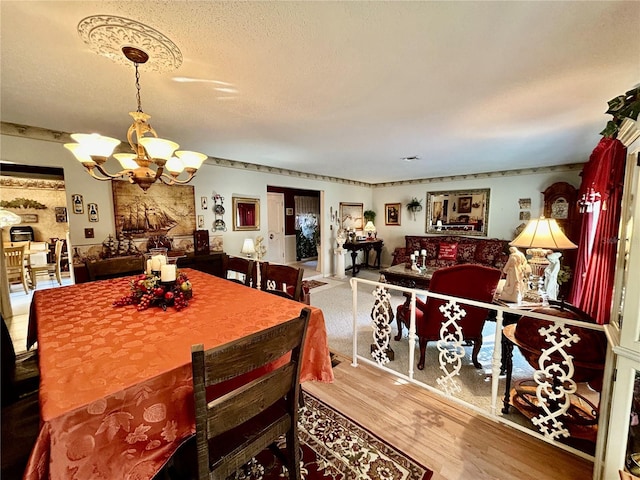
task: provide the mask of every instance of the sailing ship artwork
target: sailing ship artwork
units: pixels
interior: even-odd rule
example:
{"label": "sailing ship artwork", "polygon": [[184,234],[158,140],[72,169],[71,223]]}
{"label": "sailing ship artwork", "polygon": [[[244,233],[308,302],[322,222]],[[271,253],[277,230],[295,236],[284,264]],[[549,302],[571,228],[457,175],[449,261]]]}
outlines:
{"label": "sailing ship artwork", "polygon": [[137,238],[168,235],[172,236],[191,235],[196,227],[194,186],[168,186],[156,183],[146,193],[135,185],[121,181],[112,181],[114,205],[114,216],[118,237],[128,237]]}

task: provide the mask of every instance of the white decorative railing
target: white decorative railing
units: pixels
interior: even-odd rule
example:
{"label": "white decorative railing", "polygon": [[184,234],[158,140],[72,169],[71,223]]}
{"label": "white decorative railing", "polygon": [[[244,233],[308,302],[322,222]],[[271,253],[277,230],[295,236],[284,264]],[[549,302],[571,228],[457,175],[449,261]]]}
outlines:
{"label": "white decorative railing", "polygon": [[[605,331],[601,325],[511,308],[495,304],[489,304],[440,294],[357,278],[351,278],[353,305],[353,366],[357,366],[359,360],[400,376],[410,382],[449,398],[485,415],[588,459],[593,460],[591,455],[557,441],[571,434],[563,421],[571,405],[572,396],[577,390],[577,385],[573,378],[575,371],[573,357],[564,349],[580,341],[580,336],[572,326],[591,330]],[[550,348],[543,349],[538,360],[538,369],[532,373],[535,384],[535,400],[542,413],[530,419],[537,431],[508,420],[504,415],[508,410],[509,395],[508,386],[503,402],[505,407],[499,410],[500,394],[500,377],[503,370],[502,345],[503,313],[515,314],[552,322],[547,326],[542,326],[538,332]],[[459,322],[466,314],[465,306],[474,306],[496,311],[495,340],[493,346],[491,369],[490,406],[488,411],[457,397],[463,388],[459,380],[465,354],[463,333]],[[432,385],[415,378],[414,363],[416,336],[416,295],[435,298],[447,301],[440,308],[443,318],[437,343],[439,367],[441,374]],[[406,374],[390,368],[392,322],[394,315],[390,293],[395,291],[409,294],[409,341],[395,342],[394,348],[408,348],[408,366]],[[368,314],[373,331],[373,341],[369,354],[358,351],[359,319]],[[358,287],[372,286],[374,300],[370,313],[358,311]],[[559,363],[554,361],[554,357],[563,359]]]}

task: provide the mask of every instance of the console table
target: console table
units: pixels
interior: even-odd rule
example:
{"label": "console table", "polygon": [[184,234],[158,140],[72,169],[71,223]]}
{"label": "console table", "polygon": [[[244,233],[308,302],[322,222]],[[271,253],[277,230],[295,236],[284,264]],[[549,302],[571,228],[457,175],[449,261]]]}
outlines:
{"label": "console table", "polygon": [[[381,253],[383,245],[383,239],[377,239],[373,240],[369,240],[350,242],[346,242],[343,247],[351,253],[352,265],[345,270],[352,269],[352,277],[355,277],[361,268],[375,268],[380,269]],[[376,260],[373,266],[369,265],[369,253],[372,249],[376,252]],[[364,251],[364,260],[362,264],[358,265],[357,262],[357,256],[359,251]]]}
{"label": "console table", "polygon": [[[143,256],[124,256],[91,262],[87,262],[78,264],[74,264],[75,283],[83,283],[96,280],[119,277],[144,272]],[[177,261],[178,268],[190,268],[207,273],[215,276],[222,277],[222,253],[214,253],[198,255],[192,253],[188,253],[184,255],[180,255]]]}

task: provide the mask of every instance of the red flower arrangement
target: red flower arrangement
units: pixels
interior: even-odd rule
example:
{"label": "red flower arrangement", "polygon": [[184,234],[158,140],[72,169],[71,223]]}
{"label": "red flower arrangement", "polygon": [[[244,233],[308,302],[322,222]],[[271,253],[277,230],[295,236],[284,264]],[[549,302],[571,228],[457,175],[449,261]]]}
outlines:
{"label": "red flower arrangement", "polygon": [[179,272],[176,278],[175,282],[169,284],[161,282],[159,277],[152,274],[141,274],[130,281],[130,285],[131,293],[113,302],[114,307],[126,306],[136,304],[139,312],[153,306],[158,306],[165,310],[170,306],[174,306],[179,311],[188,306],[188,300],[192,298],[192,286],[185,273]]}

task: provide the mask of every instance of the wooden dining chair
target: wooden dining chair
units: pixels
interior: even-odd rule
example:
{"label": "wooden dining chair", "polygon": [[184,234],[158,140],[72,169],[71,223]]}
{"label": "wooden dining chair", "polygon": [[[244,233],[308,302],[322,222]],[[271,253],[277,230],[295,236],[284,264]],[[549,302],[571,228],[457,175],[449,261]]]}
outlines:
{"label": "wooden dining chair", "polygon": [[[202,344],[191,346],[196,424],[196,436],[198,479],[202,480],[226,478],[267,447],[274,451],[278,459],[285,460],[290,479],[300,480],[300,459],[298,434],[299,378],[306,331],[311,311],[307,308],[303,308],[299,317],[220,346],[205,351]],[[206,396],[207,387],[225,382],[269,364],[290,352],[290,358],[285,364],[256,378],[248,383],[240,386],[220,397],[208,402]],[[286,455],[277,447],[276,442],[284,434],[286,439]]]}
{"label": "wooden dining chair", "polygon": [[24,261],[25,263],[25,253],[27,248],[28,242],[20,246],[6,247],[4,249],[6,276],[8,284],[15,283],[21,283],[26,293],[29,294],[29,287],[27,281],[27,276]]}
{"label": "wooden dining chair", "polygon": [[302,281],[304,273],[304,268],[297,268],[286,265],[267,263],[265,266],[262,276],[262,287],[265,291],[297,301],[301,301],[302,297]]}
{"label": "wooden dining chair", "polygon": [[59,285],[62,285],[61,276],[61,260],[62,250],[64,242],[57,238],[54,249],[54,261],[51,263],[46,263],[40,264],[32,262],[31,255],[28,267],[29,273],[33,288],[37,288],[37,275],[47,274],[50,277],[56,276],[55,277]]}
{"label": "wooden dining chair", "polygon": [[247,258],[230,256],[223,252],[222,261],[222,275],[225,279],[248,286],[255,286],[255,269],[253,260]]}

